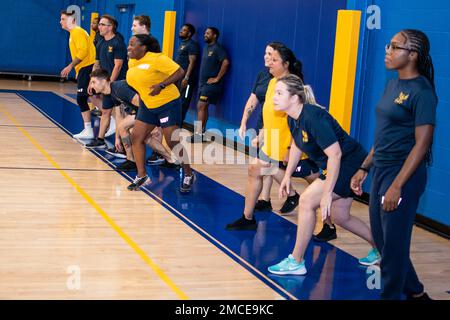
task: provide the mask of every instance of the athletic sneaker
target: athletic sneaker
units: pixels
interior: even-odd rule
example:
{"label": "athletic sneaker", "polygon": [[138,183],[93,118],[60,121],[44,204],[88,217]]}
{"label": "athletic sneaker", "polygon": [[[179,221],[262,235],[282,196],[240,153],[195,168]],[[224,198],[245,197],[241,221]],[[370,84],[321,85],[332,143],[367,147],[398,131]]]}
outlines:
{"label": "athletic sneaker", "polygon": [[109,128],[108,129],[106,133],[105,132],[105,137],[113,136],[112,135],[116,133],[116,128],[115,121],[113,117],[111,117],[110,122]]}
{"label": "athletic sneaker", "polygon": [[110,148],[105,151],[107,153],[118,158],[122,158],[125,159],[126,157],[126,155],[124,151],[120,151],[115,147],[111,148]]}
{"label": "athletic sneaker", "polygon": [[268,267],[268,271],[271,273],[279,275],[305,275],[307,272],[305,265],[305,261],[304,260],[300,263],[296,261],[292,254],[288,254],[290,255],[279,263],[275,265]]}
{"label": "athletic sneaker", "polygon": [[148,177],[146,174],[144,177],[140,177],[136,176],[132,183],[126,188],[131,191],[136,191],[147,182],[148,178]]}
{"label": "athletic sneaker", "polygon": [[94,139],[94,133],[92,128],[85,128],[84,130],[77,134],[73,135],[73,138],[78,139]]}
{"label": "athletic sneaker", "polygon": [[185,175],[182,185],[180,187],[180,192],[185,193],[187,193],[191,191],[191,188],[195,178],[195,175],[192,171],[191,175]]}
{"label": "athletic sneaker", "polygon": [[246,219],[245,215],[242,215],[239,219],[231,223],[226,225],[226,230],[233,231],[251,230],[255,230],[257,229],[257,225],[256,221],[253,216],[251,220]]}
{"label": "athletic sneaker", "polygon": [[297,207],[299,203],[300,196],[296,191],[294,196],[288,196],[281,209],[280,208],[280,213],[282,214],[286,214],[291,212]]}
{"label": "athletic sneaker", "polygon": [[322,230],[316,235],[313,236],[313,239],[318,242],[325,242],[336,239],[337,238],[336,229],[335,225],[333,223],[331,228],[327,223],[324,223],[323,226]]}
{"label": "athletic sneaker", "polygon": [[156,152],[153,152],[151,156],[147,159],[147,164],[152,165],[157,165],[161,164],[165,162],[165,158]]}
{"label": "athletic sneaker", "polygon": [[262,200],[258,200],[256,203],[254,211],[272,211],[272,207],[270,199],[269,201]]}
{"label": "athletic sneaker", "polygon": [[136,163],[133,161],[127,159],[126,161],[116,167],[118,169],[116,170],[125,171],[135,171],[137,170]]}
{"label": "athletic sneaker", "polygon": [[106,144],[104,140],[105,139],[97,138],[91,142],[87,144],[86,143],[86,148],[91,149],[102,149],[106,148]]}
{"label": "athletic sneaker", "polygon": [[91,115],[93,116],[100,117],[102,113],[101,112],[96,106],[95,108],[90,111]]}
{"label": "athletic sneaker", "polygon": [[376,248],[371,248],[373,249],[370,249],[367,256],[358,260],[361,265],[369,266],[372,265],[376,264],[381,260],[381,256]]}
{"label": "athletic sneaker", "polygon": [[168,162],[169,161],[165,160],[165,158],[163,162],[159,164],[159,167],[166,168],[179,168],[180,166],[179,164]]}

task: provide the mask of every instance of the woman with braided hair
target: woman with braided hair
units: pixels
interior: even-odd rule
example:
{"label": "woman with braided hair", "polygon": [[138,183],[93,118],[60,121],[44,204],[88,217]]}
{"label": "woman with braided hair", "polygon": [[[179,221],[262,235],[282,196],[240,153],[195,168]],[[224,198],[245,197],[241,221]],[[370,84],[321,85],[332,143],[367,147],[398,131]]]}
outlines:
{"label": "woman with braided hair", "polygon": [[437,99],[434,82],[434,70],[430,52],[430,44],[426,35],[421,31],[408,29],[397,33],[386,47],[385,64],[387,69],[397,71],[399,77],[389,82],[379,103],[376,108],[376,124],[374,145],[358,171],[354,175],[351,182],[352,189],[359,196],[362,192],[362,184],[367,176],[369,169],[373,166],[373,176],[371,188],[369,209],[372,234],[377,248],[381,254],[381,274],[383,285],[381,295],[382,299],[402,299],[404,294],[408,300],[428,300],[429,298],[417,276],[409,256],[412,231],[420,197],[425,190],[426,180],[426,165],[429,161],[434,128]]}

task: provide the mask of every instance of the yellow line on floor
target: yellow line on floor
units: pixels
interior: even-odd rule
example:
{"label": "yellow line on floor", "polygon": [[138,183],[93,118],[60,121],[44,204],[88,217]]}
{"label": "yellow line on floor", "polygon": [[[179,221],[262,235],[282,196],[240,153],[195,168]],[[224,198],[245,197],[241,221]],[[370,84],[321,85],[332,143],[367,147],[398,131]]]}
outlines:
{"label": "yellow line on floor", "polygon": [[146,263],[169,288],[175,292],[180,299],[188,299],[187,295],[180,289],[176,285],[164,272],[159,266],[155,264],[137,244],[119,227],[82,187],[79,186],[58,164],[38,143],[20,124],[11,114],[0,105],[0,111],[11,121],[12,121],[17,128],[44,156],[49,162],[80,194],[104,219],[120,236]]}

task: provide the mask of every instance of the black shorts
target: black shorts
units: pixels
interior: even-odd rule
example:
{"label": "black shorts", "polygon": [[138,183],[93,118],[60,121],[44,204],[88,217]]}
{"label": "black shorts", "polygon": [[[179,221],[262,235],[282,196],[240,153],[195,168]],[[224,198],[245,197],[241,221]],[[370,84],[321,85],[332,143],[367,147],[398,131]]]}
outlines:
{"label": "black shorts", "polygon": [[88,96],[88,88],[90,80],[90,75],[92,71],[93,65],[89,65],[80,69],[77,76],[77,95],[80,96]]}
{"label": "black shorts", "polygon": [[319,172],[319,168],[316,163],[311,160],[307,158],[307,159],[300,160],[298,164],[296,169],[292,175],[292,177],[296,177],[303,178],[307,177],[311,175]]}
{"label": "black shorts", "polygon": [[206,84],[201,84],[199,88],[199,101],[205,102],[209,104],[213,104],[215,105],[217,104],[222,93],[222,85],[218,84],[210,84],[204,83]]}
{"label": "black shorts", "polygon": [[[344,159],[341,162],[339,174],[333,192],[343,198],[354,197],[355,195],[351,189],[350,184],[351,180],[353,176],[359,169],[367,156],[367,153],[361,148],[349,155]],[[320,175],[320,179],[325,180],[326,178],[326,171]]]}
{"label": "black shorts", "polygon": [[140,100],[140,106],[137,113],[136,119],[151,125],[159,126],[163,128],[172,126],[176,126],[181,127],[181,104],[180,97],[176,99],[171,101],[166,104],[156,108],[150,109],[146,107],[144,103]]}

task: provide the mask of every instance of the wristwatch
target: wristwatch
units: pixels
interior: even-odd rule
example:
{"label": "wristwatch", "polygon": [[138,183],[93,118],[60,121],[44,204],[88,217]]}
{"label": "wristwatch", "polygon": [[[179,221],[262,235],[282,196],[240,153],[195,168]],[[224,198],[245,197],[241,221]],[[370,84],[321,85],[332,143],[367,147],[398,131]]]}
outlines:
{"label": "wristwatch", "polygon": [[163,89],[167,87],[166,86],[164,83],[160,83],[159,86],[162,90]]}

